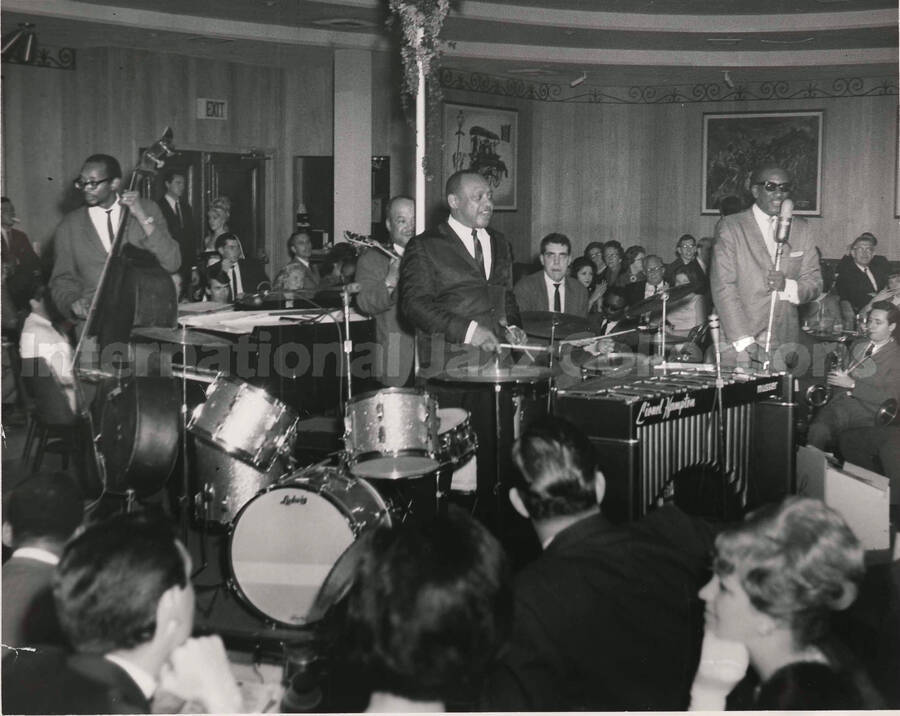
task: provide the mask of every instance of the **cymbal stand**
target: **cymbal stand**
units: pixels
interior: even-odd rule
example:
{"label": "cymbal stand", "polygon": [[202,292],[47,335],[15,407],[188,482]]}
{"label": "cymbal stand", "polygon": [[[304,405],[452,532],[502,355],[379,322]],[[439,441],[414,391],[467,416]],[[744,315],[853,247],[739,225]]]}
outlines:
{"label": "cymbal stand", "polygon": [[341,291],[342,299],[342,305],[345,335],[343,342],[343,351],[346,363],[347,387],[347,403],[352,399],[352,353],[353,345],[350,327],[350,292],[345,288]]}
{"label": "cymbal stand", "polygon": [[553,349],[556,336],[556,330],[559,324],[559,319],[557,315],[554,315],[551,325],[549,360],[549,366],[550,372],[547,399],[547,411],[550,415],[552,402],[553,388],[553,361],[554,353]]}
{"label": "cymbal stand", "polygon": [[666,337],[667,315],[667,305],[669,298],[668,290],[664,290],[660,295],[662,306],[660,329],[660,334],[659,351],[662,364],[662,371],[663,375],[667,375],[666,358]]}

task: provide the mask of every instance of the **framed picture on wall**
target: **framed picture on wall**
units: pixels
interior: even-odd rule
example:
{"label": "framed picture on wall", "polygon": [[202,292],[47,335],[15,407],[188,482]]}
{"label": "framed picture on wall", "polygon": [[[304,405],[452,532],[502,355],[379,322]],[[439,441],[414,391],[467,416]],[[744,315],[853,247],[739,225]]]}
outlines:
{"label": "framed picture on wall", "polygon": [[754,167],[769,164],[778,165],[791,173],[793,184],[791,195],[795,205],[794,213],[802,215],[821,215],[822,140],[823,122],[823,110],[809,111],[755,113],[703,114],[702,214],[717,214],[721,200],[730,195],[741,197],[745,206],[753,202],[749,189],[749,176]]}
{"label": "framed picture on wall", "polygon": [[517,206],[517,153],[518,143],[517,130],[518,114],[516,110],[451,103],[444,103],[442,140],[443,146],[442,166],[444,184],[450,175],[459,170],[472,169],[483,175],[493,190],[494,208],[498,210],[515,210]]}

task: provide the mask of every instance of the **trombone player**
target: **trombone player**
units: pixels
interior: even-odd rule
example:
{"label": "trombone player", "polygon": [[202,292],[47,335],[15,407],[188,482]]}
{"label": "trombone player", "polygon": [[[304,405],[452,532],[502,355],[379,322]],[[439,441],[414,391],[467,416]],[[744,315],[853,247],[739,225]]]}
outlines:
{"label": "trombone player", "polygon": [[896,337],[900,316],[900,309],[888,300],[873,303],[866,327],[868,338],[857,341],[850,349],[849,364],[846,369],[831,371],[826,380],[833,396],[820,411],[809,428],[807,444],[824,450],[832,446],[842,432],[851,428],[875,427],[878,409],[887,400],[900,400],[900,349]]}

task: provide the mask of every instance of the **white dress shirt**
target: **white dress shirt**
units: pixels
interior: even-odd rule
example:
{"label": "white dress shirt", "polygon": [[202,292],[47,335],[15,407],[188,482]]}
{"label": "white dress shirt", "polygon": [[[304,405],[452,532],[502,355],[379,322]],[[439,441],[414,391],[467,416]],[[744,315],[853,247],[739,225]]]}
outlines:
{"label": "white dress shirt", "polygon": [[75,381],[73,367],[74,353],[70,344],[53,326],[49,319],[32,311],[25,319],[20,338],[20,354],[22,359],[43,358],[64,389],[68,401],[73,412],[77,412],[76,407]]}
{"label": "white dress shirt", "polygon": [[[88,208],[89,217],[107,253],[111,250],[111,243],[108,226],[107,217],[107,209],[100,206],[93,206]],[[109,209],[110,211],[109,217],[111,218],[113,231],[117,233],[122,217],[122,208],[117,199]]]}
{"label": "white dress shirt", "polygon": [[228,273],[232,291],[232,297],[235,301],[238,296],[244,293],[239,264],[236,262]]}
{"label": "white dress shirt", "polygon": [[[472,227],[467,227],[450,215],[448,219],[448,225],[461,240],[472,259],[476,258],[475,249],[472,233]],[[486,229],[478,228],[476,231],[482,247],[485,275],[490,277],[493,261],[490,237]],[[474,320],[469,323],[464,340],[466,344],[470,344],[478,323]]]}
{"label": "white dress shirt", "polygon": [[[543,273],[546,289],[548,305],[548,310],[553,311],[554,309],[555,288],[557,284],[544,271]],[[564,276],[559,283],[560,305],[560,311],[565,313],[566,303],[566,281]]]}
{"label": "white dress shirt", "polygon": [[59,563],[59,558],[56,554],[44,549],[36,547],[22,547],[15,550],[9,558],[23,558],[35,560],[55,567]]}

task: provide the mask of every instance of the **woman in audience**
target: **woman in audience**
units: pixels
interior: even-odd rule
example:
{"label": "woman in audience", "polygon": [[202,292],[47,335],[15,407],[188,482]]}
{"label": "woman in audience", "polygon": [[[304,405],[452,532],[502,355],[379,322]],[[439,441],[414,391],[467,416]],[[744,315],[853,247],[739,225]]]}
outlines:
{"label": "woman in audience", "polygon": [[202,258],[201,265],[206,266],[221,260],[215,246],[217,237],[230,232],[228,221],[230,217],[231,202],[229,198],[222,196],[214,199],[210,204],[207,213],[209,232],[204,239],[203,249],[201,253]]}
{"label": "woman in audience", "polygon": [[606,267],[597,274],[597,283],[605,283],[609,286],[619,285],[617,282],[623,269],[624,251],[621,245],[618,241],[613,240],[604,244],[603,255]]}
{"label": "woman in audience", "polygon": [[[766,506],[750,514],[742,524],[717,536],[713,579],[699,592],[706,605],[706,631],[701,663],[692,691],[692,707],[709,708],[706,691],[719,685],[726,694],[744,674],[739,668],[732,672],[730,681],[720,669],[724,664],[740,662],[742,650],[759,684],[753,690],[748,678],[730,696],[728,705],[762,709],[848,709],[869,707],[877,699],[864,675],[828,636],[830,613],[848,608],[857,597],[858,584],[864,574],[863,547],[839,514],[818,500],[791,496],[780,504]],[[749,700],[739,704],[742,695]]]}
{"label": "woman in audience", "polygon": [[408,712],[442,711],[474,703],[481,680],[505,641],[511,625],[512,597],[510,575],[503,549],[491,534],[465,512],[451,508],[446,514],[418,527],[408,523],[378,528],[364,536],[354,582],[348,596],[344,646],[347,662],[371,694],[367,712],[403,711]]}
{"label": "woman in audience", "polygon": [[570,267],[570,275],[581,283],[589,291],[589,297],[588,312],[596,312],[600,310],[600,306],[605,290],[605,286],[601,287],[596,285],[595,276],[595,265],[588,257],[583,256],[575,258]]}
{"label": "woman in audience", "polygon": [[599,274],[606,266],[604,259],[604,243],[595,241],[589,243],[586,247],[583,253],[584,257],[589,259],[593,263],[595,270],[595,274]]}
{"label": "woman in audience", "polygon": [[644,247],[637,245],[633,245],[626,250],[624,256],[624,269],[619,278],[619,285],[625,285],[646,279],[643,264],[646,254]]}

